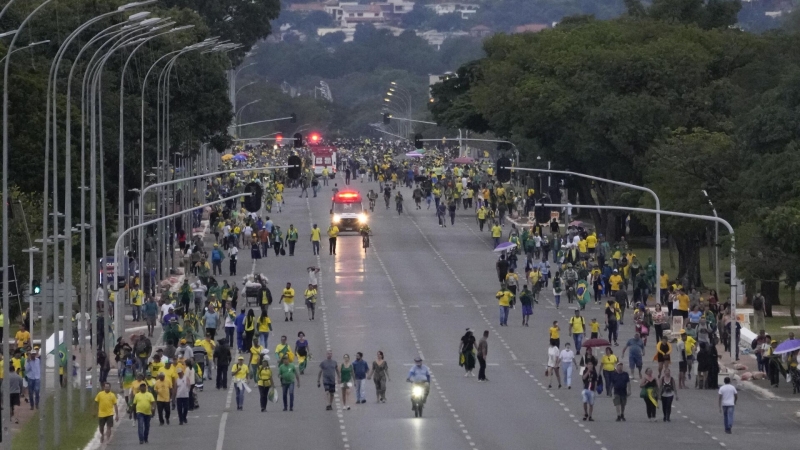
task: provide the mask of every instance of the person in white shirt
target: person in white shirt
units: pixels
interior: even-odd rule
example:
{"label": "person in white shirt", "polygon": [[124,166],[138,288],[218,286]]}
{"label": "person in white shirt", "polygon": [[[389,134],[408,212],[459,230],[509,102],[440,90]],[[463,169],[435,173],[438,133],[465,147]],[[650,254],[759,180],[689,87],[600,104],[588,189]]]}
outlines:
{"label": "person in white shirt", "polygon": [[248,224],[243,228],[244,242],[245,248],[249,247],[251,244],[251,239],[253,232],[253,228]]}
{"label": "person in white shirt", "polygon": [[176,390],[177,408],[180,424],[188,423],[187,417],[189,402],[189,398],[191,386],[183,368],[177,368],[178,378],[176,381]]}
{"label": "person in white shirt", "polygon": [[548,377],[548,388],[552,388],[552,378],[554,374],[557,379],[558,383],[558,387],[561,388],[561,381],[560,374],[559,370],[561,361],[560,355],[561,353],[557,345],[552,345],[548,350],[548,360],[546,372],[546,377]]}
{"label": "person in white shirt", "polygon": [[724,381],[724,385],[719,388],[718,395],[719,407],[720,411],[723,415],[725,433],[731,434],[734,418],[734,409],[735,405],[738,400],[738,393],[736,389],[731,383],[730,377],[725,377]]}
{"label": "person in white shirt", "polygon": [[571,388],[571,384],[573,369],[576,365],[574,359],[575,355],[573,351],[570,346],[570,343],[565,343],[565,347],[560,353],[559,358],[563,369],[565,374],[565,382],[570,390]]}

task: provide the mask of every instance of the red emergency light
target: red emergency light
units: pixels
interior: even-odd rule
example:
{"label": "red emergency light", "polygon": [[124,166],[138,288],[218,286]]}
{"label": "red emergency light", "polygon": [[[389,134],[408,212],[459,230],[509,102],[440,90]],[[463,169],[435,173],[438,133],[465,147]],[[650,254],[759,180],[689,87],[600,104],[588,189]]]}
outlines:
{"label": "red emergency light", "polygon": [[345,203],[352,203],[361,202],[361,193],[354,191],[346,191],[337,193],[334,197],[334,202]]}
{"label": "red emergency light", "polygon": [[320,136],[318,133],[312,133],[310,136],[310,141],[315,144],[320,142],[321,137]]}
{"label": "red emergency light", "polygon": [[280,144],[282,142],[283,136],[280,134],[278,134],[275,139],[276,139],[276,142]]}

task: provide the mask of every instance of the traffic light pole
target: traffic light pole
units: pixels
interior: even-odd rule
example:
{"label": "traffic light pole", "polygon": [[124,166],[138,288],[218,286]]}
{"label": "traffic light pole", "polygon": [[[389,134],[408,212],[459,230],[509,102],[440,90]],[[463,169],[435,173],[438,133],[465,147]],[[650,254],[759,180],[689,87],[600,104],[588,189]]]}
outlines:
{"label": "traffic light pole", "polygon": [[[736,321],[736,308],[738,301],[738,290],[740,283],[737,277],[735,258],[735,237],[734,230],[730,223],[723,219],[717,216],[711,216],[701,215],[656,209],[600,205],[580,205],[558,204],[544,204],[545,207],[556,207],[560,208],[569,207],[595,209],[602,210],[600,209],[627,211],[656,214],[657,216],[662,214],[671,216],[710,221],[721,224],[727,228],[730,234],[731,244],[730,258],[731,262],[730,272],[731,276],[731,299],[730,303],[731,313],[731,317]],[[731,331],[730,335],[731,343],[730,348],[732,361],[735,358],[736,353],[735,342],[735,326]],[[745,287],[741,284],[743,293]],[[661,298],[656,298],[659,303]],[[655,287],[659,287],[658,282]],[[660,276],[660,270],[657,275]]]}
{"label": "traffic light pole", "polygon": [[[509,169],[513,171],[520,171],[557,174],[574,176],[621,186],[636,190],[643,191],[649,194],[654,198],[656,215],[656,227],[655,234],[656,244],[655,248],[656,252],[656,271],[659,277],[661,273],[661,238],[660,215],[658,212],[660,209],[660,200],[656,193],[651,189],[637,185],[575,172],[558,170],[525,168],[514,167]],[[656,299],[660,299],[660,283],[656,283]]]}
{"label": "traffic light pole", "polygon": [[[39,293],[35,292],[33,273],[34,269],[34,263],[33,258],[35,253],[41,253],[41,250],[37,247],[32,246],[29,248],[21,250],[25,253],[28,253],[29,257],[29,279],[28,277],[29,291],[28,295],[29,303],[29,312],[28,317],[29,321],[28,326],[28,332],[31,333],[31,343],[33,339],[33,297]],[[44,315],[42,312],[42,316],[44,319]]]}
{"label": "traffic light pole", "polygon": [[[125,237],[132,231],[144,228],[151,225],[156,224],[161,221],[173,218],[179,216],[197,208],[202,207],[209,206],[229,201],[238,199],[242,197],[252,195],[248,193],[244,193],[205,203],[194,207],[190,210],[183,210],[146,222],[135,225],[124,230],[118,237],[113,249],[116,256],[119,247]],[[121,310],[123,302],[122,296],[119,296],[114,303],[114,333],[116,337],[121,337],[121,323],[123,315]],[[115,258],[115,285],[118,276],[117,271],[120,265]]]}

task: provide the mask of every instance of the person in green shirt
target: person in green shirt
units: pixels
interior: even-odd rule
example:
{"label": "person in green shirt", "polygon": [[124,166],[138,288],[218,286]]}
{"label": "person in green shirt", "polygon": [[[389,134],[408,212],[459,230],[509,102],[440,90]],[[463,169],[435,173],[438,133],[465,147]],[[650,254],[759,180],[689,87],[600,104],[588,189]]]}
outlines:
{"label": "person in green shirt", "polygon": [[297,369],[289,360],[288,356],[282,356],[279,368],[279,375],[281,383],[283,396],[283,401],[284,407],[283,411],[287,411],[287,395],[288,397],[288,403],[289,411],[293,411],[294,393],[295,384],[300,388],[300,379],[297,373]]}
{"label": "person in green shirt", "polygon": [[289,256],[293,256],[296,243],[298,239],[298,233],[296,229],[293,224],[290,224],[289,228],[286,233],[286,241],[289,248]]}
{"label": "person in green shirt", "polygon": [[529,290],[527,285],[524,285],[522,290],[520,294],[520,302],[522,306],[522,325],[528,327],[529,318],[533,312],[533,304],[538,302],[535,298],[532,292]]}

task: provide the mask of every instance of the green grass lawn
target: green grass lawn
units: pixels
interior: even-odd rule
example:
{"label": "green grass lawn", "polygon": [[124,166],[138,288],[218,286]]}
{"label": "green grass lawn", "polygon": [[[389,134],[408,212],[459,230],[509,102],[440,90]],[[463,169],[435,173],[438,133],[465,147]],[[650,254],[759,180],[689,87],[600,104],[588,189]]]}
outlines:
{"label": "green grass lawn", "polygon": [[[45,450],[65,450],[82,449],[87,445],[94,435],[97,428],[97,420],[95,416],[96,408],[92,399],[87,398],[87,410],[81,410],[77,390],[74,395],[74,403],[72,409],[68,408],[65,390],[61,398],[60,413],[61,442],[57,447],[53,443],[53,434],[54,428],[52,395],[48,398],[47,409],[38,411],[12,439],[12,447],[18,449],[35,450],[39,448],[39,415],[43,410],[45,414]],[[67,429],[67,415],[72,416],[72,429]]]}
{"label": "green grass lawn", "polygon": [[793,326],[790,316],[774,316],[765,318],[766,324],[766,332],[774,339],[780,342],[788,338],[789,332],[794,332],[796,336],[800,334],[800,329],[784,329],[783,326]]}

